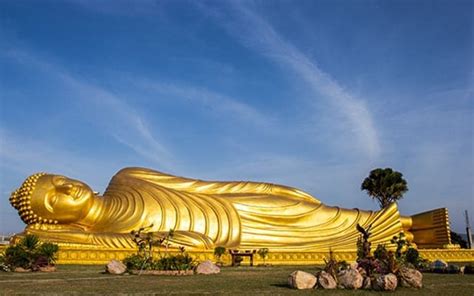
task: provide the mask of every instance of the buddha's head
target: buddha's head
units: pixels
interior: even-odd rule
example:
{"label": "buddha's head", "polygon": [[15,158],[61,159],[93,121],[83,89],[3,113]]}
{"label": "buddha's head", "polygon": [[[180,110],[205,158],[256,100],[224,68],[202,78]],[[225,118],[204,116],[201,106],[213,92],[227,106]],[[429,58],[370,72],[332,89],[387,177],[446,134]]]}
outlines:
{"label": "buddha's head", "polygon": [[77,222],[85,216],[92,205],[94,193],[89,186],[82,182],[59,175],[55,175],[43,173],[39,173],[28,177],[18,189],[13,192],[10,198],[10,202],[19,212],[21,219],[27,224],[44,223],[42,224],[72,223]]}

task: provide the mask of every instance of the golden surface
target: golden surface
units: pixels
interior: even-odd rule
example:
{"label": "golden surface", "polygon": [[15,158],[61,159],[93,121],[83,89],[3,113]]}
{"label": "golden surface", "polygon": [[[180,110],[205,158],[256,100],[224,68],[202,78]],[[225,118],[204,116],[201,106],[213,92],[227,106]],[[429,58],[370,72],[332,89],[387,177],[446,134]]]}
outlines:
{"label": "golden surface", "polygon": [[[396,204],[377,212],[326,206],[310,195],[297,189],[268,183],[244,182],[209,182],[173,176],[142,168],[126,168],[117,173],[112,179],[103,196],[98,196],[85,183],[62,176],[41,173],[31,176],[12,194],[10,201],[27,225],[24,233],[34,233],[42,239],[57,243],[62,247],[94,250],[98,247],[124,251],[136,248],[131,239],[130,231],[151,225],[150,231],[162,234],[174,228],[173,243],[186,246],[190,250],[198,251],[209,250],[217,246],[245,249],[269,248],[271,252],[312,252],[327,253],[330,248],[338,252],[354,251],[359,234],[354,226],[358,223],[365,227],[371,226],[371,244],[388,243],[392,237],[402,231],[416,243],[432,247],[441,247],[450,243],[448,218],[446,210],[442,209],[423,213],[414,218],[400,216]],[[79,250],[78,256],[90,256]]]}
{"label": "golden surface", "polygon": [[[100,265],[108,263],[112,259],[122,260],[127,256],[136,252],[136,250],[127,249],[123,250],[119,249],[101,248],[90,248],[66,247],[60,247],[58,255],[58,264],[98,264]],[[324,264],[324,259],[328,259],[328,252],[306,252],[270,251],[265,263],[269,263],[275,265],[305,265]],[[441,249],[422,249],[420,252],[421,256],[431,261],[439,259],[449,262],[474,262],[474,250],[468,249],[459,249],[455,250]],[[213,255],[213,251],[203,251],[190,251],[189,254],[196,260],[201,261],[208,260],[217,261]],[[337,260],[345,260],[348,262],[355,262],[357,256],[354,251],[335,251],[334,255]],[[231,256],[227,253],[221,257],[221,261],[227,265],[231,265]],[[259,256],[254,256],[254,263],[257,265],[264,262]],[[248,264],[248,258],[244,258],[243,264]],[[5,247],[0,245],[0,254]]]}

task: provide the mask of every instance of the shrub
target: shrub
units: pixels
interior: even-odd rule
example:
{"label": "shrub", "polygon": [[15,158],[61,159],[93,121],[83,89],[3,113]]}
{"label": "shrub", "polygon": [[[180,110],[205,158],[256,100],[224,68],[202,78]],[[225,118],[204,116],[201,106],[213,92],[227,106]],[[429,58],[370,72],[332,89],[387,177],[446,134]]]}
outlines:
{"label": "shrub", "polygon": [[465,266],[465,268],[464,273],[467,274],[474,274],[474,264],[469,264]]}
{"label": "shrub", "polygon": [[9,246],[5,251],[5,263],[13,269],[17,267],[21,267],[26,269],[31,268],[31,264],[33,260],[21,245],[16,245],[12,246]]}
{"label": "shrub", "polygon": [[126,266],[128,270],[136,270],[147,269],[145,263],[147,262],[146,258],[138,254],[133,254],[129,256],[127,256],[124,260],[123,258],[123,262]]}
{"label": "shrub", "polygon": [[389,252],[384,244],[379,244],[374,252],[374,258],[380,260],[386,260],[388,257],[388,252]]}
{"label": "shrub", "polygon": [[239,255],[235,256],[234,263],[235,261],[236,266],[239,266],[243,260],[244,260],[242,256],[237,256]]}
{"label": "shrub", "polygon": [[3,265],[7,266],[10,270],[20,267],[26,269],[38,270],[39,267],[49,265],[54,265],[59,247],[55,244],[46,242],[42,244],[37,236],[28,234],[20,240],[19,244],[7,247],[3,256]]}
{"label": "shrub", "polygon": [[28,234],[20,240],[19,244],[28,252],[35,252],[39,246],[40,244],[39,236]]}
{"label": "shrub", "polygon": [[9,272],[10,270],[9,266],[5,263],[5,257],[4,255],[0,255],[0,271]]}
{"label": "shrub", "polygon": [[51,243],[47,242],[45,243],[44,243],[39,247],[38,252],[40,256],[46,258],[47,262],[47,265],[53,265],[56,263],[57,257],[57,253],[59,249],[58,245]]}
{"label": "shrub", "polygon": [[192,257],[191,257],[187,254],[181,254],[177,255],[171,255],[158,259],[155,263],[155,265],[153,269],[164,270],[189,270],[193,268],[194,266],[194,261]]}
{"label": "shrub", "polygon": [[214,251],[214,255],[217,259],[220,264],[221,261],[221,256],[225,254],[226,250],[226,248],[221,246],[216,246],[218,247],[215,247]]}
{"label": "shrub", "polygon": [[[124,259],[123,262],[126,266],[128,270],[189,270],[194,268],[194,259],[187,254],[184,247],[180,245],[179,250],[180,254],[174,255],[168,253],[168,249],[170,245],[170,239],[174,236],[174,231],[172,230],[165,234],[161,235],[151,232],[143,232],[152,226],[147,227],[143,227],[136,231],[132,231],[133,240],[137,246],[137,253],[129,256]],[[153,256],[153,247],[157,246],[159,258],[154,260]],[[166,249],[164,255],[161,254],[160,249],[163,245]]]}
{"label": "shrub", "polygon": [[260,257],[261,257],[264,262],[263,264],[265,265],[266,262],[265,262],[269,252],[269,249],[267,248],[262,248],[257,251],[257,252]]}
{"label": "shrub", "polygon": [[395,254],[397,259],[401,258],[402,254],[402,250],[405,248],[410,247],[410,243],[405,238],[405,234],[402,232],[400,232],[398,236],[394,236],[391,241],[391,243],[395,244],[397,246]]}
{"label": "shrub", "polygon": [[414,267],[417,268],[419,267],[422,260],[422,259],[419,254],[418,250],[417,250],[414,248],[409,248],[404,254],[404,258],[406,263],[410,264]]}
{"label": "shrub", "polygon": [[323,270],[328,273],[332,275],[336,280],[337,278],[337,274],[342,270],[348,269],[351,266],[345,261],[337,261],[334,257],[333,251],[330,248],[329,254],[329,258],[328,260],[324,259],[325,263]]}

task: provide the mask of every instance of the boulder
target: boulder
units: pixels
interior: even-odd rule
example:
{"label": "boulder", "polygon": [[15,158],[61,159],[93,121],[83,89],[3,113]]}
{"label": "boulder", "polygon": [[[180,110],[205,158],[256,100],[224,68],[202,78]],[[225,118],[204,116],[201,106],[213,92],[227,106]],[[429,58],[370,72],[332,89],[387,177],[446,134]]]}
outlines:
{"label": "boulder", "polygon": [[322,271],[319,273],[318,280],[319,286],[323,288],[324,289],[335,289],[337,288],[337,284],[336,281],[332,275],[324,271]]}
{"label": "boulder", "polygon": [[56,266],[52,265],[48,265],[40,267],[39,266],[39,271],[44,272],[55,272],[56,270]]}
{"label": "boulder", "polygon": [[120,261],[113,259],[115,260],[111,260],[106,266],[106,272],[112,274],[122,274],[126,272],[126,265],[124,264]]}
{"label": "boulder", "polygon": [[358,289],[362,287],[363,281],[363,276],[355,269],[349,268],[351,269],[343,270],[338,274],[338,278],[339,286],[340,288],[351,289]]}
{"label": "boulder", "polygon": [[356,268],[359,273],[364,277],[368,276],[367,275],[367,273],[365,269],[361,267],[357,267],[359,268]]}
{"label": "boulder", "polygon": [[216,265],[210,260],[206,260],[198,265],[195,270],[196,273],[199,274],[206,274],[204,275],[215,274],[220,273],[220,268]]}
{"label": "boulder", "polygon": [[438,272],[440,273],[445,272],[448,266],[448,263],[442,260],[438,259],[434,261],[430,264],[430,269],[434,272]]}
{"label": "boulder", "polygon": [[298,289],[311,289],[315,287],[317,283],[317,277],[312,274],[302,271],[295,271],[289,275],[288,280],[288,284],[291,288]]}
{"label": "boulder", "polygon": [[401,267],[399,271],[399,275],[400,281],[401,286],[405,287],[422,288],[422,281],[423,277],[422,273],[415,269],[405,267]]}
{"label": "boulder", "polygon": [[393,291],[397,288],[398,282],[397,278],[394,274],[390,273],[389,274],[383,275],[376,277],[374,282],[373,284],[373,288],[378,291]]}
{"label": "boulder", "polygon": [[26,272],[30,272],[33,270],[29,269],[25,269],[21,267],[16,267],[14,270],[14,272],[19,272],[21,273]]}

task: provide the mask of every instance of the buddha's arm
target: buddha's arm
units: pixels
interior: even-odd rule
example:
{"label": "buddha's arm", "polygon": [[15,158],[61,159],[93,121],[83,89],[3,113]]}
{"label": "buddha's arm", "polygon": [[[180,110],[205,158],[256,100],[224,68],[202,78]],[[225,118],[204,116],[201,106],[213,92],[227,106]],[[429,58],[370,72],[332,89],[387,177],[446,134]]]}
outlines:
{"label": "buddha's arm", "polygon": [[[38,236],[41,240],[56,243],[69,245],[74,244],[105,247],[124,248],[136,248],[135,244],[132,240],[131,234],[125,233],[99,233],[89,232],[80,227],[69,225],[29,225],[24,232],[16,237],[18,239],[27,234],[33,234]],[[199,233],[183,231],[175,231],[173,236],[169,241],[171,247],[184,246],[188,248],[209,249],[213,247],[213,243],[211,239]],[[155,235],[161,237],[165,236],[168,232],[156,232]]]}
{"label": "buddha's arm", "polygon": [[38,236],[41,240],[55,243],[66,244],[94,245],[93,237],[94,235],[93,233],[87,232],[83,229],[79,227],[68,225],[61,225],[38,224],[34,225],[28,225],[23,233],[18,236],[20,237],[27,234],[32,234]]}

